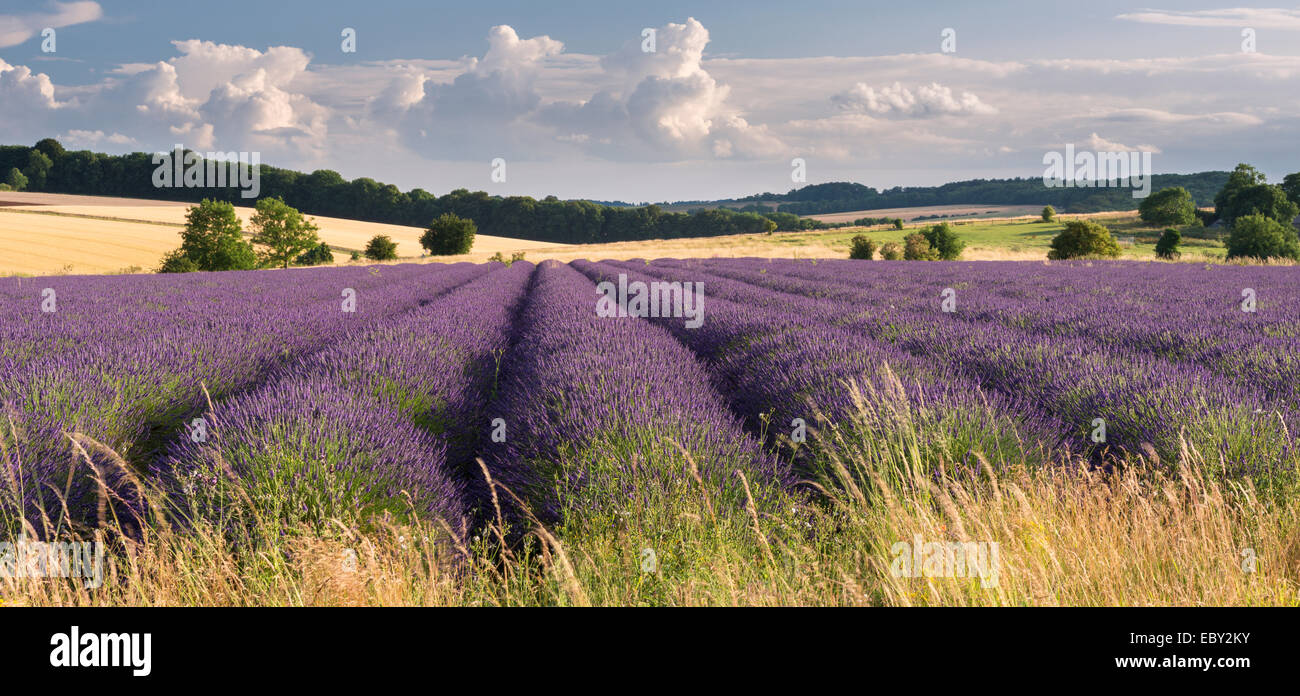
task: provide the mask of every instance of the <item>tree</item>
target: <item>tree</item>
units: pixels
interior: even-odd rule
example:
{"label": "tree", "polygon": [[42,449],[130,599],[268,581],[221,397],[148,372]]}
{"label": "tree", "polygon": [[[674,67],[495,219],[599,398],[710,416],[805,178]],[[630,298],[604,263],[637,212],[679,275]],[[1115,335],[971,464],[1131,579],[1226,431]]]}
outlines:
{"label": "tree", "polygon": [[201,203],[188,209],[181,247],[164,258],[163,265],[173,272],[180,270],[220,271],[231,270],[245,270],[257,268],[257,257],[252,247],[243,237],[241,225],[232,203],[205,199]]}
{"label": "tree", "polygon": [[13,191],[22,191],[27,187],[28,181],[27,177],[17,168],[11,168],[5,179],[4,183],[8,185]]}
{"label": "tree", "polygon": [[903,229],[904,225],[902,218],[893,218],[893,224],[894,228],[899,230]]}
{"label": "tree", "polygon": [[1287,258],[1300,261],[1300,240],[1295,229],[1278,221],[1263,215],[1256,214],[1239,217],[1232,225],[1231,232],[1225,242],[1229,259],[1241,257],[1265,259],[1270,258]]}
{"label": "tree", "polygon": [[305,219],[299,211],[287,205],[277,196],[258,200],[255,213],[249,222],[253,228],[252,244],[266,248],[259,254],[266,264],[286,268],[299,255],[319,245],[318,228],[313,222]]}
{"label": "tree", "polygon": [[965,246],[965,242],[958,237],[949,224],[944,222],[925,229],[922,233],[932,249],[936,252],[939,258],[945,260],[954,260],[959,258]]}
{"label": "tree", "polygon": [[1149,195],[1139,206],[1139,213],[1142,220],[1148,224],[1153,226],[1190,225],[1197,219],[1195,202],[1188,191],[1182,187],[1168,187]]}
{"label": "tree", "polygon": [[53,167],[53,163],[51,159],[39,150],[34,149],[29,153],[28,164],[23,172],[28,180],[29,187],[34,190],[43,190],[50,171]]}
{"label": "tree", "polygon": [[33,147],[33,149],[41,152],[55,164],[66,154],[66,150],[59,141],[53,138],[46,138],[37,142]]}
{"label": "tree", "polygon": [[1280,186],[1265,184],[1255,184],[1238,189],[1225,203],[1223,217],[1225,224],[1231,225],[1237,218],[1250,215],[1262,215],[1289,226],[1300,212],[1300,206],[1288,200]]}
{"label": "tree", "polygon": [[1056,211],[1051,205],[1047,205],[1042,209],[1041,216],[1043,222],[1050,222],[1054,221],[1056,215]]}
{"label": "tree", "polygon": [[905,236],[904,245],[903,258],[907,260],[937,260],[939,256],[938,252],[932,248],[925,235],[918,233],[913,233]]}
{"label": "tree", "polygon": [[330,246],[326,243],[322,242],[298,256],[295,260],[295,264],[309,266],[322,265],[326,265],[334,263],[334,256]]}
{"label": "tree", "polygon": [[886,242],[880,248],[880,252],[882,260],[900,260],[904,258],[903,249],[897,243],[891,242]]}
{"label": "tree", "polygon": [[1215,213],[1226,221],[1225,208],[1233,196],[1242,189],[1247,187],[1266,183],[1266,176],[1252,166],[1244,163],[1239,163],[1229,177],[1223,187],[1215,197]]}
{"label": "tree", "polygon": [[1300,212],[1300,204],[1290,200],[1281,187],[1268,185],[1265,175],[1253,167],[1244,163],[1238,165],[1215,198],[1215,213],[1230,227],[1238,217],[1259,214],[1289,225]]}
{"label": "tree", "polygon": [[1300,173],[1293,173],[1287,175],[1284,179],[1281,187],[1290,202],[1300,205]]}
{"label": "tree", "polygon": [[859,234],[854,236],[851,241],[851,247],[849,257],[850,259],[867,260],[873,260],[876,249],[876,246],[874,242],[864,235]]}
{"label": "tree", "polygon": [[1099,257],[1114,258],[1120,256],[1121,252],[1119,247],[1108,228],[1089,220],[1072,220],[1065,223],[1065,228],[1051,242],[1051,249],[1048,254],[1049,259],[1060,260],[1083,257]]}
{"label": "tree", "polygon": [[365,249],[365,256],[373,260],[392,260],[398,258],[396,243],[392,241],[390,237],[386,235],[375,235],[368,243]]}
{"label": "tree", "polygon": [[1165,259],[1176,259],[1180,254],[1178,247],[1181,241],[1181,233],[1176,229],[1171,227],[1166,229],[1158,240],[1155,248],[1155,252],[1158,257]]}
{"label": "tree", "polygon": [[421,245],[433,255],[451,255],[468,253],[472,247],[477,228],[473,220],[462,218],[453,213],[445,213],[432,222],[420,240]]}

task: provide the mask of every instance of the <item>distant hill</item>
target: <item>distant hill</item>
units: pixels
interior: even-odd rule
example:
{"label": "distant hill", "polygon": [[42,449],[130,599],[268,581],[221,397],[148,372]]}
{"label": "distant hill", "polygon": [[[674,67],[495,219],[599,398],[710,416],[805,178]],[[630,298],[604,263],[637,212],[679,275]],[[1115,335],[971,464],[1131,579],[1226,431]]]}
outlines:
{"label": "distant hill", "polygon": [[[857,211],[951,205],[1051,205],[1060,212],[1079,213],[1131,210],[1137,208],[1140,200],[1132,198],[1131,189],[1126,187],[1046,188],[1041,177],[1000,179],[976,179],[953,182],[937,186],[899,187],[880,190],[855,182],[832,182],[803,186],[782,194],[770,192],[732,199],[676,201],[656,203],[663,210],[688,211],[715,208],[724,208],[755,213],[782,212],[805,216]],[[1187,189],[1200,206],[1208,206],[1227,180],[1228,171],[1208,171],[1191,174],[1157,174],[1152,177],[1152,191],[1167,187],[1181,186]],[[621,206],[633,205],[620,201],[606,203]]]}
{"label": "distant hill", "polygon": [[[747,202],[756,207],[740,206],[740,210],[759,210],[758,205],[777,203],[777,211],[805,215],[879,209],[943,205],[1051,205],[1061,212],[1084,213],[1135,209],[1140,202],[1128,187],[1046,188],[1041,177],[1004,179],[975,179],[928,187],[896,187],[880,191],[858,183],[838,182],[809,185],[781,194],[765,193],[733,201]],[[1152,177],[1152,191],[1180,185],[1188,190],[1200,206],[1209,205],[1230,176],[1228,171],[1209,171],[1192,174],[1157,174]],[[729,207],[736,207],[732,201],[726,201]]]}

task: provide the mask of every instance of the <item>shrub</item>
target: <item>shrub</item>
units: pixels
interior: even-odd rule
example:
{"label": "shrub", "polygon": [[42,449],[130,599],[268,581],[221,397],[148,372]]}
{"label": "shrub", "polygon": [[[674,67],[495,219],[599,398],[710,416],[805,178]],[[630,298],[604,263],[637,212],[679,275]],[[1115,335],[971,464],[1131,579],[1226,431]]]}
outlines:
{"label": "shrub", "polygon": [[965,246],[965,242],[956,235],[948,223],[940,223],[924,230],[923,234],[929,245],[941,260],[954,260],[959,258]]}
{"label": "shrub", "polygon": [[1041,217],[1044,222],[1051,222],[1055,219],[1056,211],[1053,206],[1047,205],[1042,210]]}
{"label": "shrub", "polygon": [[333,252],[327,243],[321,242],[320,244],[308,250],[300,255],[295,259],[295,263],[299,265],[311,266],[332,264],[334,260]]}
{"label": "shrub", "polygon": [[420,239],[421,245],[433,255],[452,255],[468,253],[472,247],[477,228],[473,220],[465,219],[451,213],[446,213],[433,221]]}
{"label": "shrub", "polygon": [[491,256],[488,260],[490,262],[500,262],[509,266],[516,262],[523,261],[525,258],[525,252],[513,252],[509,258],[505,257],[502,252],[498,251]]}
{"label": "shrub", "polygon": [[1167,228],[1163,233],[1157,242],[1155,250],[1157,256],[1164,259],[1174,259],[1181,255],[1178,248],[1181,241],[1181,234],[1176,228]]}
{"label": "shrub", "polygon": [[891,242],[883,244],[880,248],[880,252],[882,260],[899,260],[903,259],[903,249],[897,243]]}
{"label": "shrub", "polygon": [[888,224],[890,225],[894,224],[894,218],[882,217],[878,218],[872,217],[864,217],[853,220],[852,226],[865,227]]}
{"label": "shrub", "polygon": [[1093,257],[1114,258],[1120,256],[1120,248],[1108,228],[1088,220],[1072,220],[1065,223],[1065,229],[1052,240],[1048,259],[1059,260],[1084,257]]}
{"label": "shrub", "polygon": [[895,218],[893,221],[893,225],[895,229],[901,230],[904,226],[902,218]]}
{"label": "shrub", "polygon": [[938,253],[931,247],[929,242],[923,234],[919,233],[913,233],[906,236],[904,240],[903,258],[907,260],[937,260],[939,257]]}
{"label": "shrub", "polygon": [[356,251],[352,251],[350,255],[350,261],[357,261],[361,259],[361,254]]}
{"label": "shrub", "polygon": [[179,248],[164,256],[161,264],[157,271],[160,273],[180,273],[195,272],[201,270],[195,261],[187,256]]}
{"label": "shrub", "polygon": [[851,241],[851,247],[849,255],[849,259],[869,260],[873,260],[877,246],[870,238],[860,234],[854,236]]}
{"label": "shrub", "polygon": [[1270,258],[1287,258],[1300,261],[1300,241],[1294,228],[1260,214],[1241,216],[1233,223],[1231,231],[1226,240],[1229,259],[1241,257],[1265,259]]}
{"label": "shrub", "polygon": [[392,260],[397,258],[397,245],[388,235],[377,235],[368,242],[364,253],[367,258],[374,260]]}

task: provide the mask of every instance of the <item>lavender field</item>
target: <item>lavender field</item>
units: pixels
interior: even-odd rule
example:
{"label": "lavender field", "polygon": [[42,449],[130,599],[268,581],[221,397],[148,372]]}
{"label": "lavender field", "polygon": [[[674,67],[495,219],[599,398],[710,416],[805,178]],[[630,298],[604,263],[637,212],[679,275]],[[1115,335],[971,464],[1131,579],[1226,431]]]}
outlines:
{"label": "lavender field", "polygon": [[[27,585],[8,591],[33,603],[324,604],[1296,604],[1300,577],[1296,434],[1300,427],[1300,280],[1294,268],[1117,262],[865,262],[722,259],[409,265],[147,276],[16,278],[0,280],[1,522],[16,536],[107,541],[114,581],[103,591]],[[601,316],[599,285],[700,290],[694,308],[619,301],[627,316]],[[942,550],[993,546],[977,569],[911,566],[913,542]]]}

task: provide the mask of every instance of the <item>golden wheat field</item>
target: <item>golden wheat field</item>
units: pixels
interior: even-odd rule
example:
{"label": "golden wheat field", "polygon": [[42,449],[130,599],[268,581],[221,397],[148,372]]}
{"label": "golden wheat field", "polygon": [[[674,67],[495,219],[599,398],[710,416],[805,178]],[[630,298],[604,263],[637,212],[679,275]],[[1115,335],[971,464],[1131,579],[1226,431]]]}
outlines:
{"label": "golden wheat field", "polygon": [[[188,205],[169,202],[54,194],[0,193],[0,275],[14,274],[41,275],[61,273],[92,274],[153,270],[166,252],[178,247]],[[350,251],[361,251],[372,237],[383,233],[396,241],[400,257],[418,257],[423,251],[419,244],[420,228],[308,215],[318,225],[320,238],[342,254],[335,254],[340,262],[346,262]],[[474,260],[485,259],[495,253],[510,254],[540,249],[563,250],[565,245],[482,235],[477,235],[472,253]],[[250,207],[235,208],[247,233],[254,210]]]}
{"label": "golden wheat field", "polygon": [[47,275],[61,273],[95,274],[151,268],[157,265],[162,254],[180,244],[180,227],[155,224],[97,220],[15,212],[0,208],[0,274]]}
{"label": "golden wheat field", "polygon": [[[164,254],[178,246],[188,204],[174,202],[56,194],[0,192],[0,275],[94,274],[153,271]],[[419,243],[423,228],[308,215],[318,225],[320,238],[335,249],[337,265],[350,264],[350,252],[362,250],[374,235],[385,234],[398,244],[399,263],[415,260],[484,262],[498,254],[508,257],[523,252],[530,261],[593,259],[748,257],[781,258],[846,258],[853,235],[865,233],[877,242],[901,242],[905,235],[935,220],[909,222],[902,231],[885,226],[603,243],[597,244],[561,244],[478,234],[471,253],[454,257],[426,257]],[[967,243],[962,259],[973,261],[1043,261],[1052,235],[1060,229],[1059,224],[1042,222],[1035,215],[952,222]],[[1135,224],[1136,211],[1076,215],[1071,217],[1096,219],[1106,225]],[[1154,240],[1145,240],[1125,251],[1132,258],[1152,258]],[[248,233],[253,209],[245,206],[235,208]],[[1200,260],[1206,250],[1198,248],[1185,255],[1185,260]],[[874,211],[877,215],[899,211]]]}

